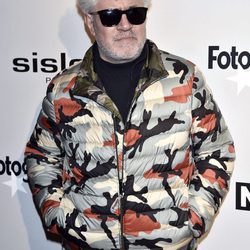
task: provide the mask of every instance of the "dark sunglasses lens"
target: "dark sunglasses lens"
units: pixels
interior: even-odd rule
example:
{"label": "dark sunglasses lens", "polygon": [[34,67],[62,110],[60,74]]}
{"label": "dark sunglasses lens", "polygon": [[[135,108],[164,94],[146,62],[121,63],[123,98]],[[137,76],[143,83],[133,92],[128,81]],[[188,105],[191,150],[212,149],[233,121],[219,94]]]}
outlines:
{"label": "dark sunglasses lens", "polygon": [[102,24],[107,27],[110,27],[118,25],[121,20],[121,18],[123,13],[126,14],[127,17],[129,22],[134,25],[139,25],[145,22],[146,17],[147,13],[147,8],[143,7],[134,7],[136,8],[132,8],[125,11],[122,11],[118,9],[103,10],[98,12]]}
{"label": "dark sunglasses lens", "polygon": [[118,25],[121,19],[121,13],[118,9],[114,9],[112,10],[105,10],[98,12],[100,17],[101,22],[104,26],[108,27],[112,27],[113,26]]}
{"label": "dark sunglasses lens", "polygon": [[127,11],[127,17],[129,22],[134,25],[139,25],[144,23],[146,18],[147,12],[147,8],[143,7],[138,7],[136,8],[132,8],[128,10]]}

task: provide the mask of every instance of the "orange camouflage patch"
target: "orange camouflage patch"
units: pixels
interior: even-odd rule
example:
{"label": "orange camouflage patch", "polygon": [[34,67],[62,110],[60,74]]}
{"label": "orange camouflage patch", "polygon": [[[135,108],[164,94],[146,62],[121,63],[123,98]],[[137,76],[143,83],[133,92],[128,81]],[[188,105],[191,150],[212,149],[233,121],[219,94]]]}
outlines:
{"label": "orange camouflage patch", "polygon": [[[91,210],[91,208],[87,208],[89,209],[85,209],[83,212],[84,215],[88,218],[97,220],[101,221],[102,219],[100,214],[93,213]],[[115,218],[109,217],[108,216],[107,221],[111,221],[115,220]],[[116,211],[117,213],[120,211]]]}
{"label": "orange camouflage patch", "polygon": [[[176,171],[181,170],[181,175],[178,176],[183,179],[185,184],[187,184],[189,180],[189,177],[192,175],[194,167],[194,164],[190,164],[189,162],[190,156],[190,152],[188,149],[185,154],[185,156],[183,162],[180,163],[175,166],[174,169]],[[169,177],[174,177],[177,175],[175,174],[170,174]]]}
{"label": "orange camouflage patch", "polygon": [[45,156],[45,155],[39,151],[35,149],[28,146],[27,146],[25,151],[25,155],[26,154],[30,153],[42,156],[46,157]]}
{"label": "orange camouflage patch", "polygon": [[204,128],[207,132],[209,132],[213,130],[214,130],[214,129],[216,125],[216,118],[215,114],[210,114],[208,115],[207,115],[199,122],[198,127]]}
{"label": "orange camouflage patch", "polygon": [[67,181],[71,179],[71,177],[67,172],[66,170],[63,170],[63,173],[62,177],[63,181]]}
{"label": "orange camouflage patch", "polygon": [[143,176],[145,179],[163,179],[163,177],[159,175],[162,173],[160,172],[161,173],[157,172],[153,172],[153,169],[149,169],[151,170],[146,171]]}
{"label": "orange camouflage patch", "polygon": [[63,114],[66,116],[72,116],[76,114],[76,113],[82,109],[81,105],[76,102],[66,98],[61,98],[59,99],[54,101],[55,110],[56,120],[58,123],[60,120],[60,115],[59,110],[62,109]]}
{"label": "orange camouflage patch", "polygon": [[218,183],[221,189],[223,189],[227,187],[226,180],[225,180],[220,177],[216,178],[216,175],[215,171],[211,170],[212,169],[208,169],[201,175],[206,179],[212,184]]}
{"label": "orange camouflage patch", "polygon": [[124,233],[127,235],[131,235],[137,237],[138,237],[139,233],[142,232],[149,234],[152,233],[153,230],[158,229],[160,228],[160,224],[161,223],[152,221],[152,220],[149,216],[141,214],[139,215],[135,214],[137,213],[131,210],[127,210],[124,216]]}
{"label": "orange camouflage patch", "polygon": [[51,233],[53,233],[59,235],[61,234],[58,232],[58,227],[56,224],[54,225],[47,230]]}
{"label": "orange camouflage patch", "polygon": [[43,215],[47,213],[48,209],[59,207],[60,203],[59,201],[50,200],[46,200],[48,201],[45,201],[41,209],[41,212]]}
{"label": "orange camouflage patch", "polygon": [[198,215],[192,210],[190,210],[190,214],[191,218],[190,219],[193,225],[197,224],[202,225],[202,221]]}
{"label": "orange camouflage patch", "polygon": [[108,146],[116,148],[115,147],[115,135],[113,132],[112,137],[112,139],[108,141],[104,141],[103,146]]}
{"label": "orange camouflage patch", "polygon": [[165,102],[171,101],[179,103],[186,103],[188,100],[188,95],[189,97],[192,93],[192,88],[194,76],[193,75],[187,83],[188,84],[180,87],[173,88],[172,91],[173,94],[170,96],[168,96],[164,97]]}
{"label": "orange camouflage patch", "polygon": [[76,178],[76,182],[79,183],[84,177],[84,176],[80,170],[81,169],[76,168],[78,167],[73,167],[72,172],[73,173],[75,178]]}
{"label": "orange camouflage patch", "polygon": [[76,81],[77,77],[73,77],[72,79],[68,84],[63,90],[63,93],[66,93],[67,92],[72,88]]}
{"label": "orange camouflage patch", "polygon": [[133,129],[129,129],[131,130],[127,130],[129,131],[125,134],[124,141],[126,145],[127,146],[131,146],[135,144],[138,140],[139,139],[140,139],[142,135],[140,135],[138,130]]}
{"label": "orange camouflage patch", "polygon": [[235,149],[233,145],[231,145],[233,144],[229,145],[228,150],[230,153],[234,153],[235,151]]}
{"label": "orange camouflage patch", "polygon": [[185,209],[187,209],[189,207],[188,202],[186,202],[181,204],[180,203],[180,208]]}
{"label": "orange camouflage patch", "polygon": [[51,129],[51,127],[49,123],[48,124],[48,119],[46,117],[42,117],[41,120],[41,124],[44,128],[49,129]]}

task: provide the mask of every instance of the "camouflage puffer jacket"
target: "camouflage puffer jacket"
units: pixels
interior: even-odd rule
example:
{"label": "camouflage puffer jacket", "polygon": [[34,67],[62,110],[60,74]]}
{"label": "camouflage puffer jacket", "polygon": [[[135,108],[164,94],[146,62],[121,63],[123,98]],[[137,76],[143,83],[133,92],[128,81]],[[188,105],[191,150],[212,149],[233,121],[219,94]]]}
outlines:
{"label": "camouflage puffer jacket", "polygon": [[230,177],[233,169],[234,149],[232,139],[222,116],[200,72],[195,65],[181,58],[158,50],[153,43],[149,42],[148,55],[131,106],[125,125],[117,108],[105,92],[93,68],[92,48],[88,50],[82,62],[66,70],[55,77],[49,85],[36,126],[26,149],[26,159],[29,179],[34,199],[40,209],[42,218],[49,231],[60,235],[67,243],[69,249],[189,249],[188,244],[209,230],[216,214],[228,190]]}

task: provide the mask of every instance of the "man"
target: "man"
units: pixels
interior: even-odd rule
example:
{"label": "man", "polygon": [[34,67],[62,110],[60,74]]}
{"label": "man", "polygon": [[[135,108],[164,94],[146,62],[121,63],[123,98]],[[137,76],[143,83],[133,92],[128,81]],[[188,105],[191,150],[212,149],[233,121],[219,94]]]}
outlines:
{"label": "man", "polygon": [[40,209],[43,220],[49,231],[62,236],[66,249],[196,249],[197,238],[205,234],[211,227],[214,218],[228,190],[230,177],[233,169],[234,149],[232,140],[223,118],[200,72],[195,65],[184,59],[158,50],[154,43],[146,39],[146,17],[149,1],[137,0],[79,0],[79,5],[84,13],[84,21],[96,41],[86,54],[82,62],[58,74],[50,83],[36,126],[26,149],[26,157],[29,179],[35,202]]}

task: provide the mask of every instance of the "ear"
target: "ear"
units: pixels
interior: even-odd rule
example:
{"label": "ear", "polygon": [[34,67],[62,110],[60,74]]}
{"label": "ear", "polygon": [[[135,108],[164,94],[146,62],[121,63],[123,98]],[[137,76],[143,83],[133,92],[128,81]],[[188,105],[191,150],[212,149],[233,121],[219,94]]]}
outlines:
{"label": "ear", "polygon": [[87,13],[84,13],[83,17],[85,25],[87,26],[91,34],[91,35],[95,37],[95,33],[93,25],[93,19],[91,15]]}

